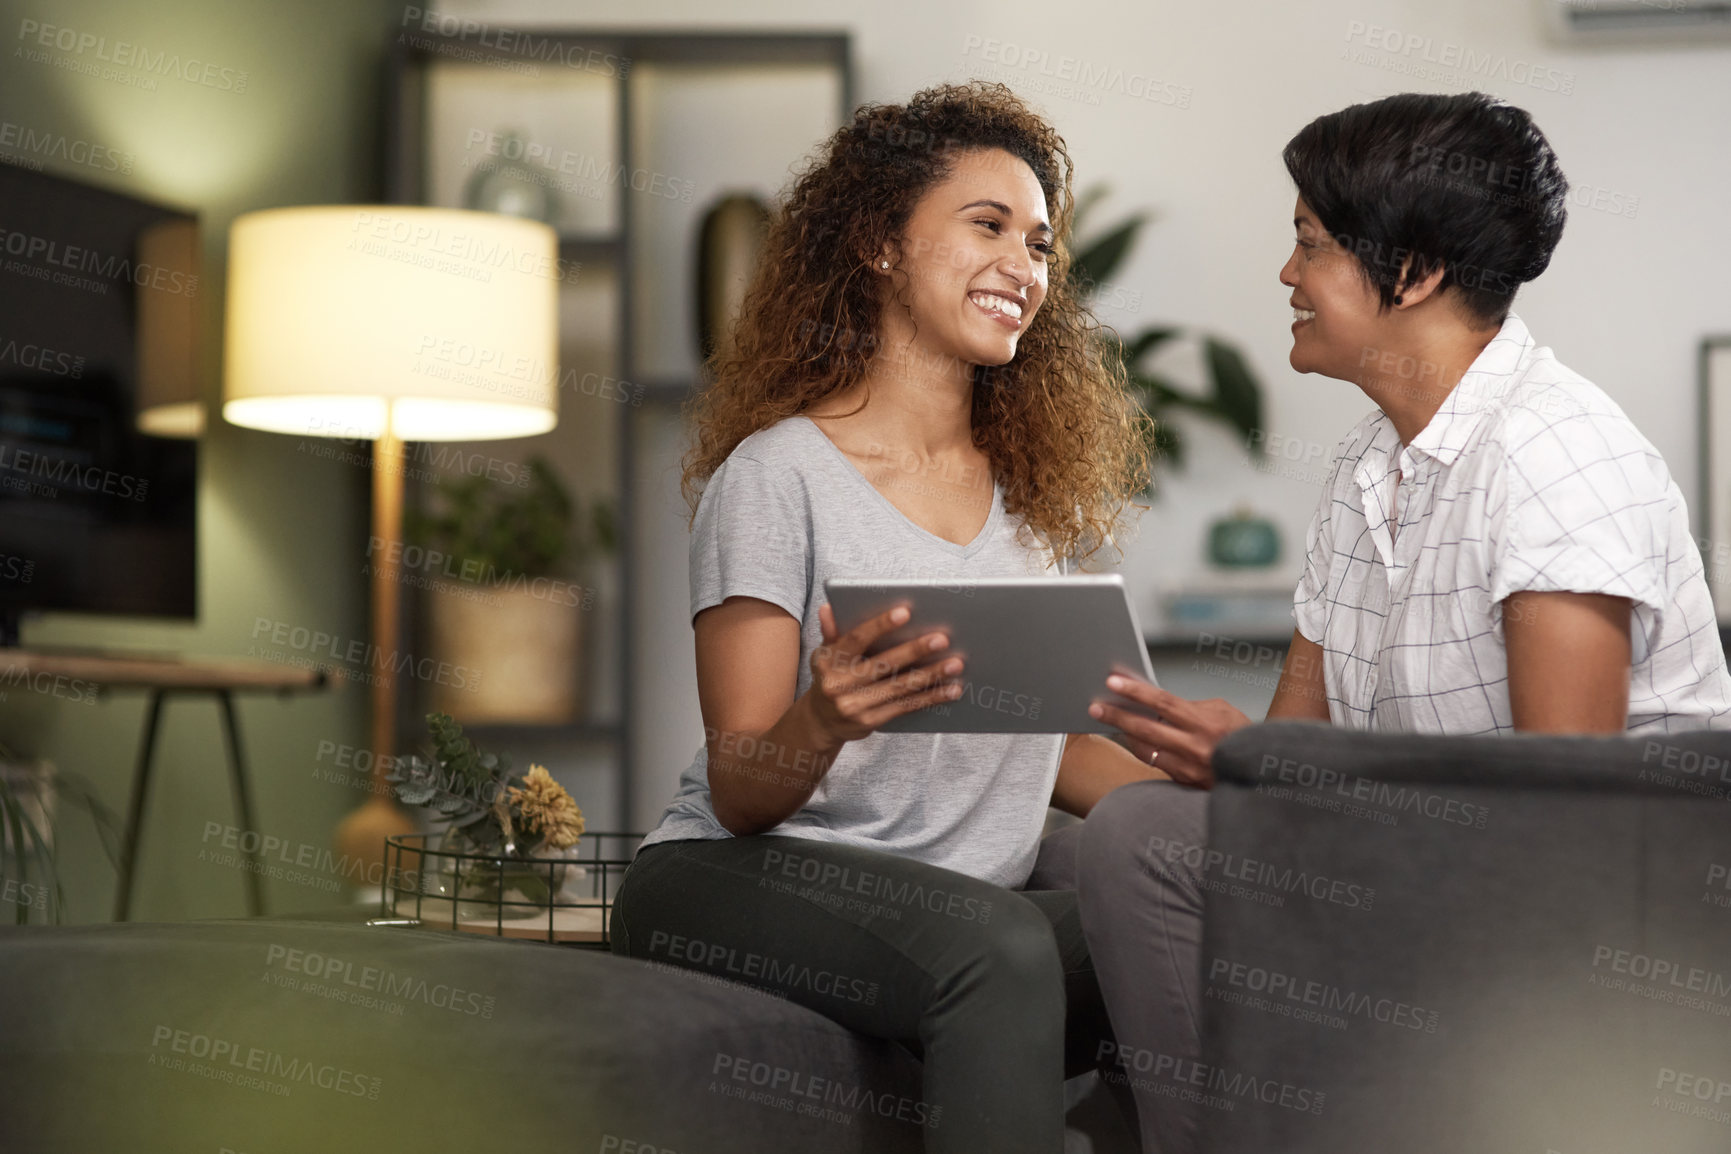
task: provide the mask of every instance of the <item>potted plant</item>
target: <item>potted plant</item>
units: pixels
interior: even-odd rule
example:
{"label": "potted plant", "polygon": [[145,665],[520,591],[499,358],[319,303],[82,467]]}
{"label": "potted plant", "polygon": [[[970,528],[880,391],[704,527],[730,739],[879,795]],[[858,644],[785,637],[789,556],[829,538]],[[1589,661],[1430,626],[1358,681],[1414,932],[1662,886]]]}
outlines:
{"label": "potted plant", "polygon": [[[1230,425],[1248,440],[1262,427],[1262,391],[1257,380],[1237,346],[1213,334],[1192,332],[1179,326],[1153,325],[1126,337],[1106,328],[1101,337],[1123,364],[1130,382],[1153,421],[1150,445],[1155,460],[1182,465],[1184,444],[1179,431],[1166,415],[1183,409]],[[1094,238],[1076,242],[1069,272],[1084,297],[1093,300],[1126,259],[1148,217],[1138,211]],[[1206,377],[1206,394],[1189,391],[1147,367],[1154,352],[1176,339],[1199,340]],[[1076,230],[1079,236],[1084,220],[1108,191],[1101,185],[1083,192],[1076,209]]]}
{"label": "potted plant", "polygon": [[54,827],[58,802],[65,801],[89,813],[111,866],[119,863],[119,821],[82,778],[57,772],[51,761],[22,759],[0,743],[0,921],[28,924],[36,914],[43,922],[62,923],[66,903],[55,860]]}
{"label": "potted plant", "polygon": [[[1153,325],[1125,338],[1109,328],[1101,334],[1109,355],[1117,356],[1152,423],[1149,446],[1153,460],[1183,464],[1184,443],[1178,427],[1166,415],[1182,409],[1229,425],[1253,445],[1262,426],[1262,390],[1240,349],[1221,337],[1167,325]],[[1270,520],[1241,504],[1228,516],[1219,517],[1209,525],[1205,554],[1218,569],[1259,569],[1276,563],[1281,548],[1278,527]],[[1085,299],[1093,299],[1123,263],[1148,217],[1136,212],[1101,235],[1079,244],[1070,271]],[[1154,352],[1178,338],[1199,341],[1206,391],[1203,395],[1187,390],[1148,368]],[[1084,216],[1107,192],[1098,185],[1083,194],[1076,211],[1078,230]]]}
{"label": "potted plant", "polygon": [[414,755],[397,759],[387,777],[406,806],[424,808],[435,822],[443,822],[438,849],[421,852],[420,889],[460,902],[462,916],[518,918],[541,915],[572,871],[582,869],[569,865],[586,824],[582,812],[568,792],[541,766],[533,764],[526,775],[512,774],[508,756],[481,752],[452,717],[436,712],[427,717],[434,744],[429,758]]}
{"label": "potted plant", "polygon": [[470,723],[550,724],[574,721],[582,706],[584,615],[596,605],[593,583],[581,580],[591,559],[611,553],[618,543],[612,503],[600,498],[586,505],[574,501],[545,457],[535,456],[527,462],[524,485],[512,486],[478,475],[440,481],[433,495],[432,508],[410,520],[410,537],[423,551],[415,555],[425,563],[429,632],[433,655],[445,664],[431,682],[433,709]]}

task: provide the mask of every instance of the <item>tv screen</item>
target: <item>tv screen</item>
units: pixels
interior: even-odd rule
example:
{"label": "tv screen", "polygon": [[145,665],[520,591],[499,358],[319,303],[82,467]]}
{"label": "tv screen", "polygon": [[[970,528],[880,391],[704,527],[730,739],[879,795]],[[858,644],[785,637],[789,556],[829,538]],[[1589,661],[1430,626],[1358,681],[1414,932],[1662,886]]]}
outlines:
{"label": "tv screen", "polygon": [[15,643],[18,615],[37,610],[191,618],[196,616],[196,440],[146,433],[139,418],[160,397],[196,395],[195,316],[199,306],[197,219],[185,213],[19,166],[0,163],[0,633]]}

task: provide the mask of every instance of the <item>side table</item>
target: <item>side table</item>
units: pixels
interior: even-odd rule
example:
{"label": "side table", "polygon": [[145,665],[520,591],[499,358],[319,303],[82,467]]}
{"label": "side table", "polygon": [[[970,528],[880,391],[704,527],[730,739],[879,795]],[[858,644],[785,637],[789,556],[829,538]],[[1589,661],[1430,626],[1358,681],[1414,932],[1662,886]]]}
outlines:
{"label": "side table", "polygon": [[[145,689],[148,695],[139,759],[134,770],[117,880],[114,921],[128,921],[144,805],[148,791],[162,709],[169,694],[214,694],[221,712],[229,771],[237,815],[244,831],[255,829],[242,746],[233,699],[237,692],[276,692],[281,694],[322,689],[331,679],[324,671],[258,662],[207,658],[176,658],[0,648],[0,683],[11,684],[44,676],[82,681],[101,689]],[[252,868],[248,872],[248,908],[254,917],[263,912],[261,868],[256,845],[247,854]]]}

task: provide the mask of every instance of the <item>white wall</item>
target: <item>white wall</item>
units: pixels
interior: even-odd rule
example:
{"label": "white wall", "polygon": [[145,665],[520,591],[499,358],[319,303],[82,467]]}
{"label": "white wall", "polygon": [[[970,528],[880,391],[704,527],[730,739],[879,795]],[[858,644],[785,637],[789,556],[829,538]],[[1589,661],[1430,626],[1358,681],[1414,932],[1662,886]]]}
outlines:
{"label": "white wall", "polygon": [[[1238,340],[1267,385],[1269,430],[1324,452],[1370,405],[1352,385],[1293,373],[1287,364],[1289,310],[1276,274],[1290,249],[1293,191],[1279,160],[1280,147],[1315,115],[1398,91],[1489,90],[1529,109],[1555,146],[1570,179],[1625,213],[1576,206],[1550,272],[1524,291],[1516,307],[1541,342],[1617,399],[1670,463],[1687,497],[1695,493],[1695,351],[1703,334],[1731,331],[1731,196],[1731,42],[1609,50],[1565,47],[1545,38],[1543,0],[1462,0],[1446,5],[1374,0],[1185,4],[1083,0],[1061,5],[1020,0],[934,4],[917,0],[802,3],[797,27],[849,30],[854,39],[858,98],[895,101],[930,83],[975,76],[1005,80],[1045,109],[1068,141],[1082,184],[1106,181],[1115,190],[1106,213],[1149,206],[1156,216],[1122,279],[1141,307],[1105,312],[1104,320],[1126,328],[1158,320],[1204,327]],[[1277,518],[1288,542],[1285,577],[1296,576],[1296,550],[1317,496],[1316,480],[1268,477],[1252,471],[1224,434],[1198,427],[1188,472],[1170,475],[1125,568],[1150,604],[1154,587],[1202,577],[1202,526],[1242,499]],[[692,0],[616,0],[578,5],[547,0],[500,0],[452,5],[447,11],[523,28],[559,25],[765,29],[791,26],[787,0],[734,0],[724,7]],[[1457,84],[1422,80],[1396,69],[1423,63],[1424,49],[1365,62],[1363,26],[1430,38],[1430,55],[1469,52],[1505,62],[1505,74]],[[1044,52],[1051,71],[1063,56],[1156,88],[1153,101],[1115,91],[1087,90],[984,58],[988,40]],[[641,662],[646,673],[662,666],[667,686],[644,691],[672,713],[661,724],[700,740],[694,702],[676,704],[672,689],[688,685],[689,649]],[[669,787],[678,767],[645,767],[643,794]],[[1537,68],[1541,86],[1513,82]]]}

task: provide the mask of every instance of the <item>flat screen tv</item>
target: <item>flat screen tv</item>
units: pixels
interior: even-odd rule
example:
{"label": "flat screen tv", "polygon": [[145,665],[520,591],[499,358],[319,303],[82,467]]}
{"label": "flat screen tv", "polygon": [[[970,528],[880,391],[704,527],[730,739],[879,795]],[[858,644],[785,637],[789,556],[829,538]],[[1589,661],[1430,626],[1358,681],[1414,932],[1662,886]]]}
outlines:
{"label": "flat screen tv", "polygon": [[139,416],[158,395],[197,394],[187,385],[196,371],[196,316],[201,305],[196,217],[176,210],[16,165],[0,163],[0,644],[16,644],[22,614],[53,611],[191,619],[197,616],[196,440],[145,432]]}

